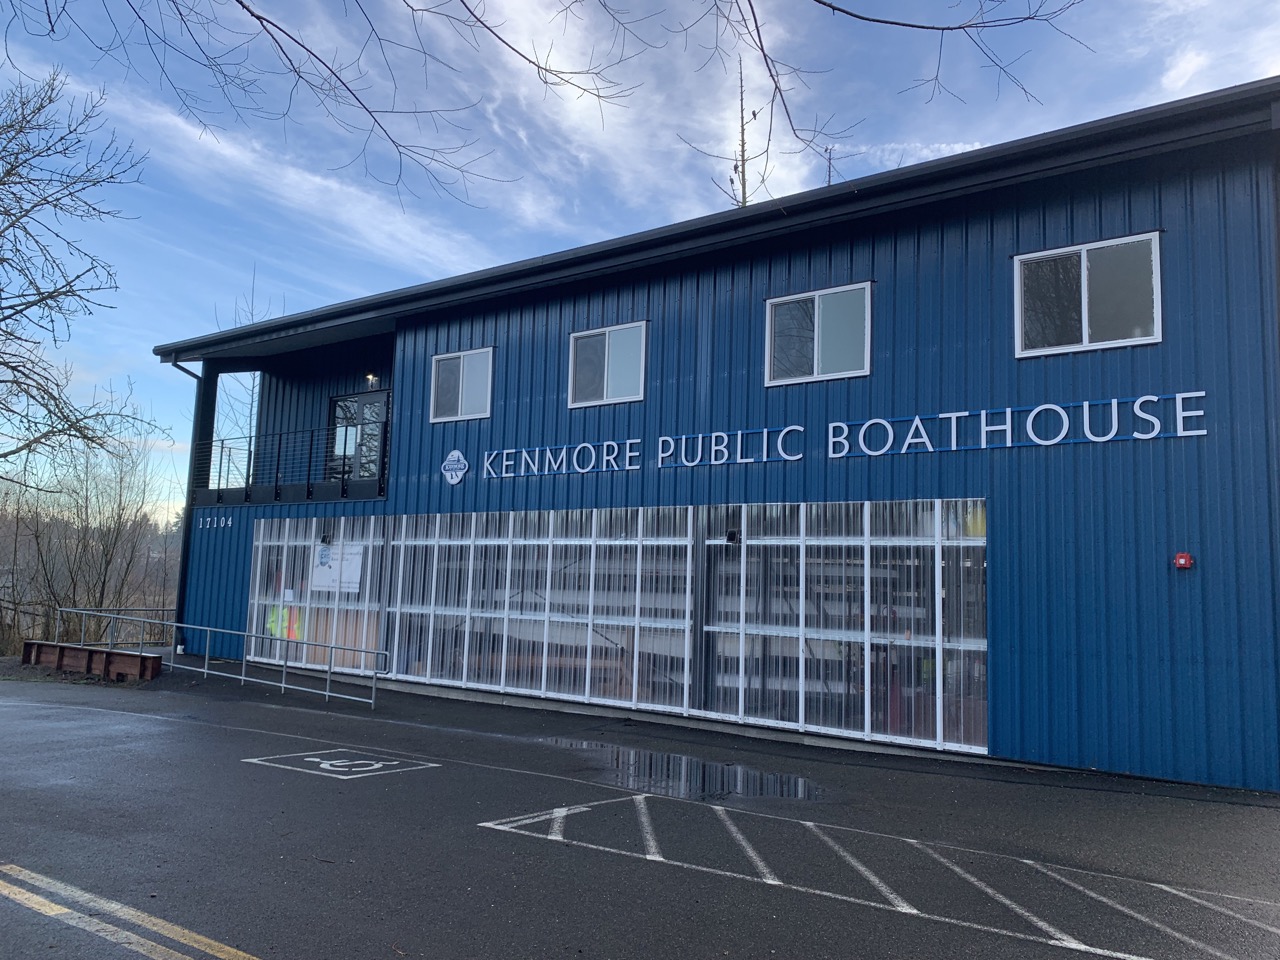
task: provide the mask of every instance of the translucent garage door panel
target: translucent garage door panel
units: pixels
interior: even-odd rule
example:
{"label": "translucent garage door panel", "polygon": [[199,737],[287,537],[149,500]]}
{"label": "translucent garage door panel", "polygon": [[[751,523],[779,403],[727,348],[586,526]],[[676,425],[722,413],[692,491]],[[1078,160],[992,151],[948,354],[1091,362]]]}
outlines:
{"label": "translucent garage door panel", "polygon": [[[987,631],[986,545],[944,546],[942,571],[943,589],[943,733],[945,742],[973,747],[985,747],[987,743]],[[981,531],[985,535],[985,520]]]}
{"label": "translucent garage door panel", "polygon": [[864,645],[861,641],[809,639],[805,644],[805,697],[806,725],[855,732],[864,730]]}
{"label": "translucent garage door panel", "polygon": [[797,637],[748,632],[745,637],[744,680],[744,715],[762,720],[797,723],[799,719],[799,641]]}
{"label": "translucent garage door panel", "polygon": [[587,667],[588,629],[587,623],[574,623],[553,620],[549,623],[547,653],[547,692],[564,694],[579,699],[585,695]]}
{"label": "translucent garage door panel", "polygon": [[683,703],[686,663],[685,651],[686,635],[684,630],[650,627],[642,627],[639,636],[638,676],[637,693],[639,703],[668,707],[681,707]]}
{"label": "translucent garage door panel", "polygon": [[589,694],[594,699],[631,702],[633,695],[635,656],[635,626],[601,623],[595,623],[591,632],[591,681]]}
{"label": "translucent garage door panel", "polygon": [[505,683],[507,688],[522,691],[540,691],[542,687],[545,642],[544,638],[545,622],[541,620],[525,620],[511,619],[507,626],[506,670]]}
{"label": "translucent garage door panel", "polygon": [[[388,649],[392,674],[407,679],[718,716],[746,722],[982,752],[987,740],[987,652],[986,503],[970,499],[879,502],[732,504],[422,516],[259,521],[255,528],[249,610],[249,657],[263,661],[315,658],[293,640],[327,638],[359,649],[334,655],[338,667],[367,673],[368,650]],[[321,544],[343,563],[361,562],[359,575],[313,590],[311,574]]]}

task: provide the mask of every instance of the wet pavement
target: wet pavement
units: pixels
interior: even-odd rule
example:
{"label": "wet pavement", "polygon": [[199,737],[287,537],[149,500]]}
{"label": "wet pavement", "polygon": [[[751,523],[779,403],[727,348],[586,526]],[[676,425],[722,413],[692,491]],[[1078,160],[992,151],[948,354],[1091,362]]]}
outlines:
{"label": "wet pavement", "polygon": [[1099,956],[1156,960],[1277,960],[1280,945],[1280,797],[905,753],[825,748],[633,720],[380,691],[378,709],[179,675],[139,688],[0,681],[0,958],[260,958],[645,957],[1033,958]]}
{"label": "wet pavement", "polygon": [[757,798],[816,800],[820,794],[818,786],[806,778],[790,774],[763,771],[731,762],[710,762],[689,755],[566,738],[549,738],[547,743],[579,752],[599,767],[599,782],[640,793],[700,801]]}

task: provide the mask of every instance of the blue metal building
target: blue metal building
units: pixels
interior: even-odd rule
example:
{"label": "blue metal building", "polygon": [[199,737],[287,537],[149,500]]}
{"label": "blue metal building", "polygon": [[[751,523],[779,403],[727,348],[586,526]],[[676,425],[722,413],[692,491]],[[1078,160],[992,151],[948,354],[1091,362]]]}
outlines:
{"label": "blue metal building", "polygon": [[[578,249],[155,348],[165,363],[201,362],[180,621],[226,629],[215,654],[314,663],[328,656],[355,673],[384,669],[400,680],[569,700],[1187,781],[1280,791],[1280,652],[1277,647],[1277,386],[1277,162],[1280,80],[1269,80]],[[261,403],[251,437],[223,437],[214,429],[219,377],[238,371],[261,372]]]}

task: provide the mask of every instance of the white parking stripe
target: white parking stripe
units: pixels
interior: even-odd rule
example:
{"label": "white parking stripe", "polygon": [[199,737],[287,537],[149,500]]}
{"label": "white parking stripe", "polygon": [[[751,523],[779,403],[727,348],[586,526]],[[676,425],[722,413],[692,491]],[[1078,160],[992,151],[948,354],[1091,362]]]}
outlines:
{"label": "white parking stripe", "polygon": [[509,829],[528,825],[553,819],[563,810],[565,814],[575,814],[585,812],[594,807],[630,799],[629,795],[567,807],[541,811],[531,814],[523,814],[513,817],[486,822],[478,825],[498,829]]}
{"label": "white parking stripe", "polygon": [[[999,928],[960,919],[917,912],[910,915],[920,920],[948,925],[978,932],[1041,944],[1074,952],[1116,960],[1156,960],[1149,956],[1133,954],[1080,944],[1072,944],[1026,933]],[[815,888],[768,880],[758,876],[664,858],[661,862],[668,865],[706,874],[768,885],[772,887],[825,898],[872,909],[903,913],[888,904]],[[559,842],[565,845],[637,859],[648,859],[644,854],[582,841],[564,839]],[[533,839],[546,840],[545,834],[527,832],[489,823],[483,823],[478,826],[514,832]]]}
{"label": "white parking stripe", "polygon": [[566,807],[561,807],[555,809],[551,818],[551,824],[548,833],[548,839],[553,840],[563,840],[564,836],[564,825],[566,817],[570,813],[570,808]]}
{"label": "white parking stripe", "polygon": [[858,871],[873,887],[883,895],[895,909],[905,913],[916,913],[920,912],[896,893],[882,880],[849,852],[827,835],[814,822],[804,822],[805,826],[822,840],[847,863]]}
{"label": "white parking stripe", "polygon": [[[780,881],[723,806],[709,805],[756,871],[755,875],[668,859],[661,851],[651,815],[651,800],[675,803],[687,802],[641,794],[629,794],[623,797],[558,808],[477,824],[486,827],[583,848],[657,862],[722,877],[740,879],[874,909],[890,911],[969,930],[1041,944],[1079,954],[1122,960],[1153,960],[1147,956],[1086,944],[1038,917],[972,875],[933,848],[1023,863],[1107,906],[1146,925],[1221,960],[1238,960],[1233,956],[1198,941],[1076,883],[1040,863],[1021,858],[958,847],[852,828],[734,810],[740,815],[803,825],[866,879],[885,900],[872,900]],[[922,912],[909,903],[828,834],[846,832],[913,844],[982,892],[1046,934],[1042,936],[1020,930],[999,928],[954,917]],[[600,805],[627,799],[634,803],[645,853],[565,838],[568,817]],[[1185,891],[1134,878],[1097,874],[1099,878],[1130,882],[1172,893],[1232,919],[1278,934],[1280,930],[1192,895],[1230,896],[1209,891]],[[550,820],[553,824],[546,833],[525,828]],[[1091,873],[1064,866],[1056,868],[1071,873]],[[1246,898],[1232,898],[1253,903],[1270,903]]]}
{"label": "white parking stripe", "polygon": [[635,795],[634,800],[646,851],[646,857],[651,860],[663,860],[657,841],[655,832],[646,802],[646,795]]}
{"label": "white parking stripe", "polygon": [[906,841],[926,853],[996,901],[1043,931],[1055,940],[1064,944],[1079,945],[1081,942],[1036,916],[972,875],[956,864],[919,841],[910,840]]}
{"label": "white parking stripe", "polygon": [[1275,927],[1258,920],[1236,912],[1178,889],[1162,884],[1155,883],[1151,885],[1166,892],[1189,900],[1224,915],[1280,936],[1280,928]]}
{"label": "white parking stripe", "polygon": [[770,884],[780,884],[780,882],[750,843],[730,818],[724,807],[714,805],[712,807],[727,829],[742,849],[759,874],[761,879]]}
{"label": "white parking stripe", "polygon": [[1120,912],[1154,928],[1174,938],[1223,960],[1238,960],[1240,959],[1194,939],[1178,931],[1083,886],[1040,864],[1025,859],[1023,862],[1066,885]]}

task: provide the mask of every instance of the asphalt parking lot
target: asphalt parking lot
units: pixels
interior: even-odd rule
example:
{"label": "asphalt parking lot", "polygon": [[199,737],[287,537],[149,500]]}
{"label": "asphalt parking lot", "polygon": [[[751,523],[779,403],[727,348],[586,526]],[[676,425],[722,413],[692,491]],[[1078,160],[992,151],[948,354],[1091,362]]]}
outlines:
{"label": "asphalt parking lot", "polygon": [[1280,797],[1060,771],[784,743],[628,720],[398,694],[380,695],[378,710],[227,683],[167,676],[153,685],[127,688],[16,681],[0,683],[0,804],[0,957],[151,958],[644,958],[1072,958],[1272,960],[1280,956]]}

